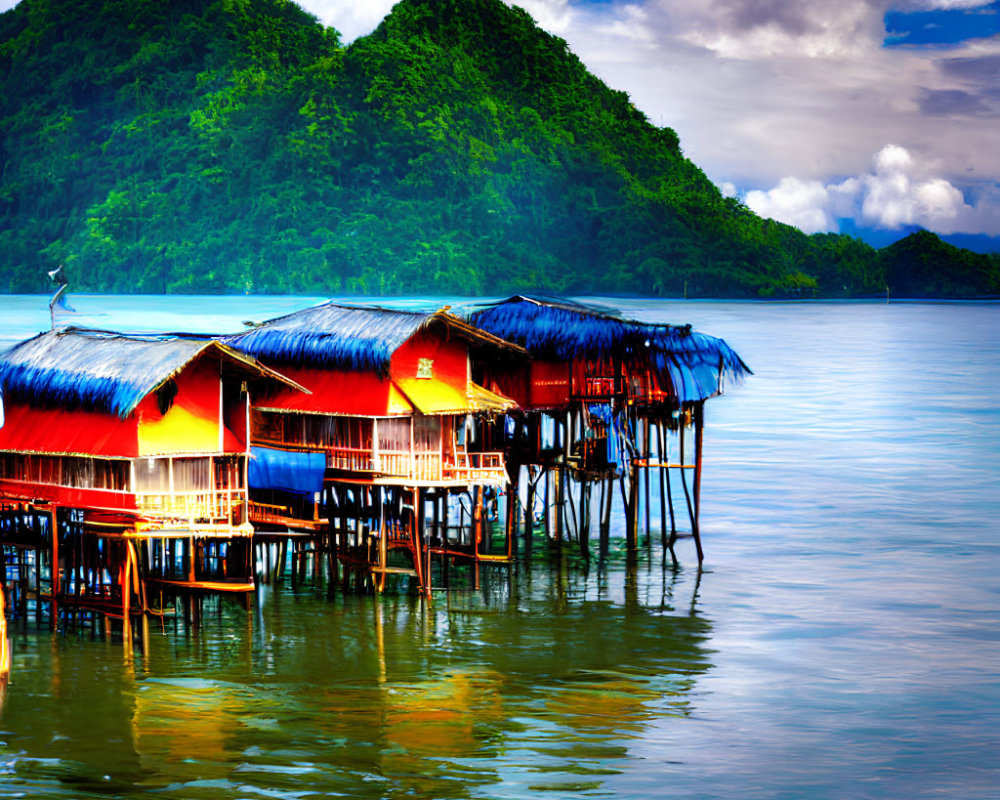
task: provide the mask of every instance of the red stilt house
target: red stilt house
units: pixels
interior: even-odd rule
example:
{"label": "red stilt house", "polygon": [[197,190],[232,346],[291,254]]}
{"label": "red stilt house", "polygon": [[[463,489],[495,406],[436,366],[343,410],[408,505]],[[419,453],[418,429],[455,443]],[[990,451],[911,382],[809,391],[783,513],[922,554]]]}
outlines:
{"label": "red stilt house", "polygon": [[[106,562],[113,548],[99,542],[76,545],[61,558],[55,553],[69,526],[84,536],[146,543],[146,548],[131,549],[134,573],[172,584],[245,590],[252,586],[250,564],[249,536],[247,472],[250,394],[258,389],[280,387],[301,391],[293,382],[222,343],[174,336],[134,336],[73,328],[39,335],[0,355],[0,374],[5,414],[0,434],[0,495],[9,519],[26,514],[45,517],[44,529],[53,551],[52,596],[58,596],[60,582],[66,591],[83,596],[102,592],[99,575],[114,566]],[[18,536],[8,524],[4,544]]]}
{"label": "red stilt house", "polygon": [[[508,483],[504,460],[500,451],[483,451],[477,438],[477,417],[498,415],[515,407],[512,401],[471,381],[470,357],[502,359],[525,357],[522,349],[475,328],[445,311],[426,313],[327,303],[262,324],[222,341],[267,363],[311,391],[308,395],[281,389],[255,400],[252,433],[254,463],[251,468],[251,488],[264,503],[254,510],[261,525],[268,521],[267,504],[296,509],[290,490],[305,488],[308,496],[318,486],[317,473],[323,471],[328,489],[326,520],[337,526],[337,517],[359,520],[367,532],[397,525],[404,505],[420,516],[418,496],[446,499],[449,493],[471,492],[470,515],[480,515],[484,487],[500,488]],[[440,530],[431,535],[441,548],[448,548],[448,522],[439,522]],[[278,517],[270,521],[295,527],[297,522]],[[374,487],[405,489],[406,493],[383,491],[370,491]],[[408,538],[415,526],[408,515],[405,525]],[[306,454],[321,454],[324,460],[309,462]],[[342,544],[346,538],[335,532],[333,537]],[[298,518],[307,517],[299,505]]]}

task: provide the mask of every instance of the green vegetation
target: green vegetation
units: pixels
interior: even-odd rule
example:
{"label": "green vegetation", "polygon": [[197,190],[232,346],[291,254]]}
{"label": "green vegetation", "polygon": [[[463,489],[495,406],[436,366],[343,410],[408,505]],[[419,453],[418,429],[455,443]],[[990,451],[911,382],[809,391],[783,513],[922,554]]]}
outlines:
{"label": "green vegetation", "polygon": [[337,34],[287,0],[26,0],[0,18],[0,292],[47,290],[45,271],[63,263],[75,289],[103,292],[436,293],[491,294],[515,291],[603,292],[732,297],[854,296],[869,293],[962,295],[1000,292],[1000,259],[958,250],[923,231],[879,252],[851,236],[804,234],[790,226],[759,218],[735,199],[725,198],[683,154],[674,131],[653,126],[622,92],[612,91],[590,74],[562,40],[540,31],[526,13],[496,0],[403,0],[374,33],[344,48]]}

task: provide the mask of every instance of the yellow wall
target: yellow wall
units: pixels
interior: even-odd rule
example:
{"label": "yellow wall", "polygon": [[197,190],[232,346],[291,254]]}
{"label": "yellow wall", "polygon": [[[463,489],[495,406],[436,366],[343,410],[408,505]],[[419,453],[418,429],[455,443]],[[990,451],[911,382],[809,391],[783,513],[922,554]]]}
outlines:
{"label": "yellow wall", "polygon": [[217,365],[209,359],[200,359],[176,377],[177,394],[166,414],[160,414],[155,393],[145,398],[139,407],[139,456],[200,452],[216,453],[220,451],[220,398],[221,386]]}

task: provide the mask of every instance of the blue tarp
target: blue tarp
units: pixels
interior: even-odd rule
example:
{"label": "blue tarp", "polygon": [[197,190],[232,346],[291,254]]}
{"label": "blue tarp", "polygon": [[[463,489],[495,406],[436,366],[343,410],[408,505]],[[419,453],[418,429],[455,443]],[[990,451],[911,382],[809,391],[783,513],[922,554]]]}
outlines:
{"label": "blue tarp", "polygon": [[612,412],[610,404],[596,404],[588,406],[589,414],[605,424],[607,432],[607,462],[620,467],[622,460],[619,445],[620,431],[617,418]]}
{"label": "blue tarp", "polygon": [[250,489],[262,489],[281,490],[306,495],[311,495],[323,489],[326,459],[323,453],[313,453],[293,452],[255,446],[251,448],[251,456],[249,461],[248,480]]}

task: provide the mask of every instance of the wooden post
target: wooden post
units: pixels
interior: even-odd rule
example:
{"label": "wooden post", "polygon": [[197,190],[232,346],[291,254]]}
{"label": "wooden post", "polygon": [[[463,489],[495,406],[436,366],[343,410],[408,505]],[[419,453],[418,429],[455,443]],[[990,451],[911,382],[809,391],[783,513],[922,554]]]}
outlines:
{"label": "wooden post", "polygon": [[58,599],[61,589],[59,562],[59,537],[58,506],[52,505],[50,513],[51,555],[51,587],[52,595],[50,603],[51,619],[51,626],[56,629],[58,616]]}
{"label": "wooden post", "polygon": [[[446,589],[450,586],[450,578],[447,536],[443,533],[442,520],[444,513],[442,506],[447,504],[447,489],[435,489],[429,492],[432,499],[432,536],[437,538],[442,551],[441,558],[441,571],[443,584]],[[433,537],[430,541],[429,546],[433,546]]]}
{"label": "wooden post", "polygon": [[483,548],[484,528],[484,497],[485,493],[482,485],[475,485],[473,492],[473,547],[474,557],[478,560],[481,550],[484,549],[489,553],[489,545]]}
{"label": "wooden post", "polygon": [[[661,422],[657,428],[660,494],[661,512],[661,541],[664,563],[669,549],[674,568],[678,563],[673,548],[676,537],[676,531],[674,521],[674,513],[669,488],[669,454],[666,447],[667,437],[666,426]],[[668,504],[669,506],[670,528],[669,535],[667,529]]]}
{"label": "wooden post", "polygon": [[643,444],[642,449],[645,463],[643,483],[644,487],[644,500],[645,532],[647,547],[651,547],[651,511],[650,470],[651,449],[650,440],[650,420],[647,416],[642,425],[643,435]]}
{"label": "wooden post", "polygon": [[425,580],[422,521],[420,488],[414,487],[412,493],[413,506],[411,520],[411,548],[419,589],[422,594],[427,594],[427,585]]}
{"label": "wooden post", "polygon": [[634,459],[630,459],[628,467],[629,473],[628,499],[626,505],[626,550],[629,555],[634,556],[637,549],[638,505],[638,469]]}
{"label": "wooden post", "polygon": [[614,477],[610,475],[602,483],[602,507],[600,513],[599,536],[599,557],[602,562],[606,560],[609,554],[610,526],[610,520],[614,495]]}
{"label": "wooden post", "polygon": [[532,552],[534,523],[533,514],[536,484],[532,474],[532,468],[529,464],[526,468],[526,503],[523,510],[524,520],[524,528],[525,550],[526,556],[530,560]]}
{"label": "wooden post", "polygon": [[[424,535],[424,542],[426,562],[425,567],[425,582],[426,586],[425,591],[426,597],[429,602],[432,596],[432,562],[431,539],[430,535]],[[424,516],[424,509],[422,506],[421,513],[421,520]]]}
{"label": "wooden post", "polygon": [[700,510],[701,477],[704,419],[704,401],[700,401],[694,408],[695,444],[695,453],[694,498],[693,531],[698,557],[699,565],[703,562],[704,556],[700,535],[699,519]]}
{"label": "wooden post", "polygon": [[[667,452],[667,461],[668,465],[665,469],[665,478],[667,498],[667,502],[670,519],[670,533],[668,545],[675,565],[677,561],[674,551],[674,547],[677,537],[676,517],[674,507],[672,492],[671,472],[669,466],[669,452]],[[665,429],[664,434],[664,441],[667,442],[667,433]]]}
{"label": "wooden post", "polygon": [[554,544],[557,557],[561,557],[562,553],[564,534],[565,495],[566,471],[565,464],[560,464],[554,472],[555,488],[554,518],[555,526],[554,537],[550,541],[550,546]]}
{"label": "wooden post", "polygon": [[[448,537],[449,513],[449,489],[442,490],[441,509],[441,525],[440,534],[443,547],[447,550],[449,544]],[[446,554],[443,562],[444,582],[447,589],[450,580],[448,559]]]}
{"label": "wooden post", "polygon": [[692,534],[695,540],[700,564],[703,556],[700,541],[700,537],[697,528],[697,522],[695,510],[689,490],[686,478],[685,451],[685,421],[683,413],[680,421],[679,438],[680,461],[681,467],[681,479],[690,521],[692,528]]}
{"label": "wooden post", "polygon": [[517,554],[517,540],[519,524],[518,504],[519,496],[520,465],[514,467],[513,480],[507,485],[506,496],[505,519],[506,551],[508,562]]}
{"label": "wooden post", "polygon": [[544,485],[543,498],[543,512],[544,532],[547,545],[551,538],[551,509],[550,494],[551,496],[550,486],[551,470],[547,467],[543,466]]}
{"label": "wooden post", "polygon": [[123,628],[123,636],[127,641],[130,640],[131,629],[130,620],[131,594],[132,572],[132,563],[128,546],[128,541],[125,545],[120,574],[121,604],[122,608]]}

